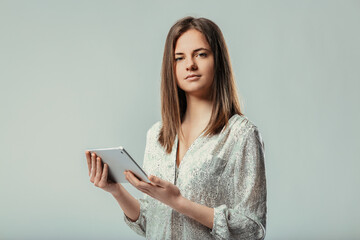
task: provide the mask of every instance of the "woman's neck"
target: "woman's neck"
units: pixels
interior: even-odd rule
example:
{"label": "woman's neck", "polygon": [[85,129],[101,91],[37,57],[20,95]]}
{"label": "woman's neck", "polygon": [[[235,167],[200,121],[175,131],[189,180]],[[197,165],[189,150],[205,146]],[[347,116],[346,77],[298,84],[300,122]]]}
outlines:
{"label": "woman's neck", "polygon": [[210,120],[212,112],[213,104],[211,100],[209,99],[200,98],[188,95],[186,96],[187,100],[187,107],[183,122],[184,123],[191,126],[206,126]]}

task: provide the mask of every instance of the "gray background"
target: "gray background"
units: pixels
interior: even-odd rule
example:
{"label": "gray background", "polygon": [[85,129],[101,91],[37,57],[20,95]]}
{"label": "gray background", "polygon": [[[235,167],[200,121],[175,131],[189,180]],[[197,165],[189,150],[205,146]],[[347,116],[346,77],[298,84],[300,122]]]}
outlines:
{"label": "gray background", "polygon": [[[147,129],[160,118],[160,72],[164,43],[169,29],[178,19],[188,15],[209,18],[219,25],[227,42],[243,109],[246,116],[258,126],[265,142],[268,191],[268,210],[267,239],[360,239],[359,217],[360,213],[359,172],[359,129],[360,26],[360,1],[287,1],[163,1],[0,1],[0,107],[1,111],[0,138],[1,153],[0,164],[0,239],[142,239],[123,223],[123,212],[111,195],[93,186],[89,181],[84,153],[86,148],[124,145],[135,158],[142,164]],[[136,197],[141,197],[142,193],[126,183],[126,188]]]}

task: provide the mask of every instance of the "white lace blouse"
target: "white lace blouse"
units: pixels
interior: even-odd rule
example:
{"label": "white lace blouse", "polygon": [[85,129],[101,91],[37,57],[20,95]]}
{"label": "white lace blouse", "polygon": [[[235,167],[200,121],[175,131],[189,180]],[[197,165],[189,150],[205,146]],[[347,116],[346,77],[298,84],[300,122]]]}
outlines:
{"label": "white lace blouse", "polygon": [[161,145],[156,140],[161,127],[161,121],[157,122],[148,130],[144,157],[143,168],[148,175],[154,175],[174,184],[180,189],[182,196],[192,201],[214,209],[214,223],[211,229],[191,218],[177,212],[168,206],[146,194],[142,198],[138,199],[140,204],[140,217],[133,223],[124,213],[124,219],[128,226],[140,235],[150,239],[263,239],[265,234],[267,206],[266,201],[267,195],[265,169],[265,153],[264,143],[257,127],[243,115],[235,114],[230,118],[227,129],[223,128],[220,133],[212,137],[204,136],[203,132],[191,145],[181,161],[178,169],[176,169],[176,155],[178,140],[178,136],[176,136],[171,154],[166,153]]}

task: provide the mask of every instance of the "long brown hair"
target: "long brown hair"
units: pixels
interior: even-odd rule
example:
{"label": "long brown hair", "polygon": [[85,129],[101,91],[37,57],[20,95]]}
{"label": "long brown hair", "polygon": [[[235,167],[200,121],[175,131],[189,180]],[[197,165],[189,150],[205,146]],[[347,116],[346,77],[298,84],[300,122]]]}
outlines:
{"label": "long brown hair", "polygon": [[171,153],[176,136],[181,130],[181,124],[186,111],[187,104],[185,92],[176,85],[176,76],[174,70],[174,53],[177,40],[184,32],[191,29],[195,29],[201,32],[206,38],[214,55],[214,80],[211,95],[212,102],[214,103],[211,118],[205,130],[204,136],[212,136],[220,132],[224,126],[226,127],[229,119],[235,114],[243,115],[241,111],[229,56],[227,47],[222,33],[220,29],[215,23],[208,19],[204,18],[196,18],[189,16],[177,21],[170,29],[166,39],[163,58],[161,74],[161,102],[162,126],[159,133],[158,138],[159,143],[164,147],[167,153]]}

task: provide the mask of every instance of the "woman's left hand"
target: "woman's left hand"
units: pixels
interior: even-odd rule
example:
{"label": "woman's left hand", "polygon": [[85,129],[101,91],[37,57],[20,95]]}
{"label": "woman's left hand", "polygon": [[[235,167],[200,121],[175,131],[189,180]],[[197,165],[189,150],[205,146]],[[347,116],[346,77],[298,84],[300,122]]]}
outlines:
{"label": "woman's left hand", "polygon": [[148,177],[151,183],[144,182],[139,180],[131,171],[125,171],[124,173],[126,178],[134,187],[143,192],[154,198],[171,207],[178,210],[182,196],[178,187],[173,184],[169,182],[152,175]]}

